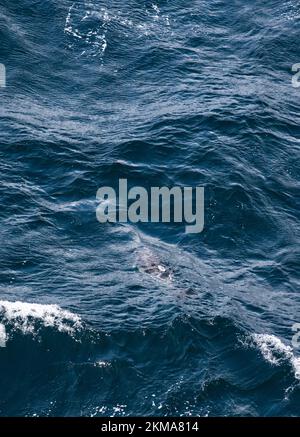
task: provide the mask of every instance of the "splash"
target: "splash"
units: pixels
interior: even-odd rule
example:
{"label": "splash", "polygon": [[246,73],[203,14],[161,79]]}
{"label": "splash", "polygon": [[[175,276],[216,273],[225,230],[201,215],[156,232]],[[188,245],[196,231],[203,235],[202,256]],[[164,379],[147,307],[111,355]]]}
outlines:
{"label": "splash", "polygon": [[252,339],[254,343],[259,349],[265,360],[271,364],[277,366],[281,365],[287,361],[292,367],[294,371],[295,378],[300,380],[300,358],[295,356],[291,347],[284,344],[279,338],[274,335],[266,334],[253,334]]}
{"label": "splash", "polygon": [[72,335],[78,330],[82,328],[82,323],[79,316],[61,308],[57,305],[45,305],[33,303],[20,302],[0,301],[0,327],[3,326],[5,330],[0,331],[0,342],[5,342],[6,338],[5,326],[11,327],[15,331],[20,331],[24,334],[37,334],[40,327],[52,327],[56,329],[60,332]]}

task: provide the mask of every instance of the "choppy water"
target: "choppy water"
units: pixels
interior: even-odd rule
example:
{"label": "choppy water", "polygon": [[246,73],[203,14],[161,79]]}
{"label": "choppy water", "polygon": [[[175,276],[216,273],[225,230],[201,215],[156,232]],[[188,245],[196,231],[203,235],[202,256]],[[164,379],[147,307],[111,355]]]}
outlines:
{"label": "choppy water", "polygon": [[[299,113],[300,91],[291,86],[291,66],[300,61],[299,38],[300,1],[193,0],[137,1],[0,0],[0,60],[7,68],[7,87],[0,89],[1,140],[0,145],[0,266],[0,347],[0,375],[0,416],[11,415],[204,415],[299,415],[300,387],[300,350],[292,346],[293,325],[300,322],[299,275],[299,172]],[[127,178],[132,185],[152,186],[199,185],[206,187],[205,228],[200,235],[186,235],[181,224],[100,225],[95,218],[95,194],[100,185],[115,185],[119,178]]]}

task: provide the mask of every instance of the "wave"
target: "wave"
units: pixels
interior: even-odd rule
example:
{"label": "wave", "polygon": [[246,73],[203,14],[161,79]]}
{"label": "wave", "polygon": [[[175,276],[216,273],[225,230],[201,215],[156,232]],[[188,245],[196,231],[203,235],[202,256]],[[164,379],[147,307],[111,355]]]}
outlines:
{"label": "wave", "polygon": [[265,360],[271,364],[277,366],[283,365],[287,363],[292,366],[294,373],[295,378],[300,380],[300,357],[297,357],[294,355],[292,347],[285,345],[279,338],[274,335],[268,334],[252,334],[252,341],[258,348]]}
{"label": "wave", "polygon": [[0,343],[5,346],[8,336],[6,333],[6,328],[8,328],[14,332],[18,331],[25,335],[28,334],[36,335],[42,327],[47,328],[49,327],[54,328],[58,331],[73,336],[77,330],[82,329],[83,325],[81,319],[78,315],[63,309],[56,305],[46,305],[34,303],[30,303],[17,301],[13,302],[9,301],[0,301]]}

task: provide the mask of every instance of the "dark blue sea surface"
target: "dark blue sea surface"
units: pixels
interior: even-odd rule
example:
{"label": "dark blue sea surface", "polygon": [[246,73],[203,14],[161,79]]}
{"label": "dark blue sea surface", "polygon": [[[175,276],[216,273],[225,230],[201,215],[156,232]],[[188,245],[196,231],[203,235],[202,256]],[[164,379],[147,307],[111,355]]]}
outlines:
{"label": "dark blue sea surface", "polygon": [[[300,224],[300,89],[291,87],[292,65],[300,62],[300,2],[295,0],[236,0],[229,2],[217,0],[102,0],[0,0],[0,61],[7,69],[7,87],[0,89],[0,344],[0,416],[121,416],[135,415],[264,416],[298,416],[300,412],[300,349],[292,345],[294,323],[300,323]],[[205,186],[205,228],[201,234],[186,234],[184,224],[100,224],[96,218],[96,191],[105,184],[116,188],[119,178],[126,178],[131,186]]]}

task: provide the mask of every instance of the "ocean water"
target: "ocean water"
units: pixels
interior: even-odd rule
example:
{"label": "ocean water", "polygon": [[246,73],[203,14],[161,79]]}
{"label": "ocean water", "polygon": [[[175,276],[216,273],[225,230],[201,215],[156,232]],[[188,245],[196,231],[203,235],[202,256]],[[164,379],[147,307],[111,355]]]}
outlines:
{"label": "ocean water", "polygon": [[[295,0],[237,0],[230,2],[215,0],[127,0],[13,0],[0,0],[0,62],[6,66],[7,86],[0,91],[0,416],[298,416],[300,401],[300,347],[292,343],[294,323],[300,323],[299,275],[300,157],[300,90],[292,87],[291,65],[300,62],[299,34],[300,2]],[[201,234],[186,234],[183,224],[100,224],[96,218],[96,190],[103,185],[115,186],[119,178],[127,178],[131,186],[205,186],[205,228]]]}

